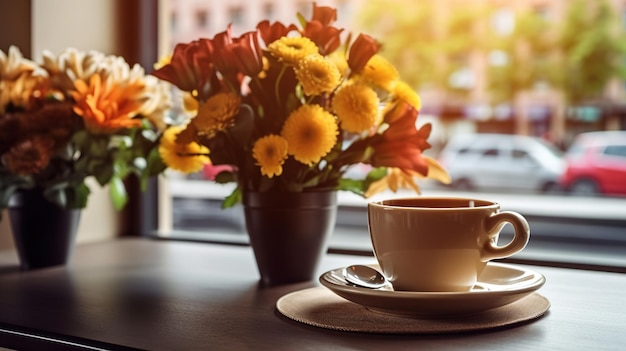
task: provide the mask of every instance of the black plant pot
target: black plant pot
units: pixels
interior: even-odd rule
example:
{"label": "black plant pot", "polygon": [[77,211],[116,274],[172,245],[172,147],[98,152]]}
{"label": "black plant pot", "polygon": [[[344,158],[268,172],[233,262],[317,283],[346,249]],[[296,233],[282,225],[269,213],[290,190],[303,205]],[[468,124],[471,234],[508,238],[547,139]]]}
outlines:
{"label": "black plant pot", "polygon": [[328,240],[335,226],[337,210],[337,193],[333,192],[287,193],[265,192],[244,192],[243,199],[246,227],[255,256],[261,279],[262,285],[268,286],[309,281],[314,278],[321,258],[326,253]]}
{"label": "black plant pot", "polygon": [[9,216],[15,244],[20,262],[21,270],[28,270],[60,265],[65,265],[71,257],[81,212],[79,209],[65,209],[56,204],[49,201],[44,197],[41,189],[21,190],[10,198],[9,205]]}

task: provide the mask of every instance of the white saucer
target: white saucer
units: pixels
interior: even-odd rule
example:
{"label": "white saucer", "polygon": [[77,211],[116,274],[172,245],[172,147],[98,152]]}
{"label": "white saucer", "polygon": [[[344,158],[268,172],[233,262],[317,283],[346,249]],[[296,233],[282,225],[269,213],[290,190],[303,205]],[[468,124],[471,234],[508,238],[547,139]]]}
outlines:
{"label": "white saucer", "polygon": [[[529,295],[545,284],[545,277],[536,272],[508,264],[489,262],[481,275],[475,287],[468,292],[426,292],[394,291],[390,284],[378,289],[371,289],[354,286],[346,281],[343,274],[344,268],[331,270],[321,275],[319,279],[320,283],[338,295],[350,301],[364,306],[373,311],[401,315],[429,317],[475,313],[506,305]],[[378,266],[373,267],[380,270]]]}

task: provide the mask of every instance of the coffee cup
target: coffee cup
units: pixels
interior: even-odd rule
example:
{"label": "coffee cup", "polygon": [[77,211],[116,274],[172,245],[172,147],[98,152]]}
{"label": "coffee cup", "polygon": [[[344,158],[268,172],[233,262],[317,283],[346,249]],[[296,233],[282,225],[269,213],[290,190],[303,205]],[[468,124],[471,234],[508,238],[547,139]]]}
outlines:
{"label": "coffee cup", "polygon": [[[397,291],[448,292],[465,292],[472,289],[488,261],[508,257],[523,250],[529,241],[530,233],[529,226],[525,218],[517,212],[500,210],[500,205],[496,202],[478,199],[451,197],[415,197],[382,200],[368,203],[368,225],[375,256],[383,273]],[[509,222],[514,229],[514,237],[506,245],[498,246],[498,236],[502,229]]]}

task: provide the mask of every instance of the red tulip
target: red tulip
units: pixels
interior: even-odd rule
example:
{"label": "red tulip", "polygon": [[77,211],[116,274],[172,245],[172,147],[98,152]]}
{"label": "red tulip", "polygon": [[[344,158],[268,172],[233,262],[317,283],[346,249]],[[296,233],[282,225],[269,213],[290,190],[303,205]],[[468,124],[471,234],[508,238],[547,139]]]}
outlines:
{"label": "red tulip", "polygon": [[221,73],[223,77],[232,82],[236,81],[236,77],[238,72],[238,68],[236,56],[233,50],[233,44],[234,42],[231,36],[232,26],[228,24],[227,30],[216,34],[212,40],[204,39],[212,44],[213,50],[216,54],[213,58],[216,69]]}
{"label": "red tulip", "polygon": [[381,45],[377,42],[370,36],[365,34],[360,34],[352,44],[349,51],[349,55],[347,60],[350,68],[353,73],[359,73],[366,65],[370,58],[376,54],[380,49]]}
{"label": "red tulip", "polygon": [[173,84],[181,90],[189,92],[197,91],[199,93],[203,92],[206,88],[207,84],[215,74],[215,69],[211,57],[211,47],[204,41],[198,40],[185,44],[177,44],[170,63],[153,72],[152,75],[169,82]]}
{"label": "red tulip", "polygon": [[263,53],[258,40],[258,32],[249,32],[244,34],[239,38],[237,38],[232,46],[232,51],[234,54],[234,58],[241,72],[245,75],[253,77],[259,74],[263,68],[263,63],[262,59]]}
{"label": "red tulip", "polygon": [[287,35],[288,33],[297,29],[293,24],[286,26],[280,22],[274,22],[271,26],[269,20],[264,20],[257,25],[257,29],[259,34],[263,40],[266,46],[282,37]]}
{"label": "red tulip", "polygon": [[338,29],[332,26],[324,26],[320,21],[312,21],[307,23],[302,33],[302,35],[312,40],[318,46],[320,54],[327,55],[336,50],[341,44],[340,34],[344,29]]}
{"label": "red tulip", "polygon": [[320,22],[324,26],[329,26],[337,20],[337,10],[333,8],[325,6],[319,6],[315,3],[313,3],[313,12],[312,21]]}

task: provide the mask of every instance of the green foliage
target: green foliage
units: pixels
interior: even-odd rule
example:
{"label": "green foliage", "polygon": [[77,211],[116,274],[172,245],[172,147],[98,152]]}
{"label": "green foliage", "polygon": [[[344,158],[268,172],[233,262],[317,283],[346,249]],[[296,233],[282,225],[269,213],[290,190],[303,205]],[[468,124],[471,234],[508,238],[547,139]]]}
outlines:
{"label": "green foliage", "polygon": [[223,209],[232,207],[239,203],[241,203],[242,197],[242,192],[241,190],[238,186],[230,195],[226,197],[222,203],[222,207]]}
{"label": "green foliage", "polygon": [[359,15],[360,23],[364,30],[373,33],[378,40],[384,43],[382,52],[395,66],[409,85],[417,88],[435,87],[455,93],[466,94],[467,90],[460,90],[450,84],[449,78],[451,74],[467,65],[468,55],[474,50],[479,50],[485,46],[485,40],[475,35],[476,24],[484,20],[487,9],[470,2],[459,6],[444,20],[438,13],[439,6],[433,1],[396,0],[387,2],[375,1],[365,3]]}
{"label": "green foliage", "polygon": [[550,24],[544,17],[534,12],[525,12],[516,14],[514,32],[509,36],[499,36],[495,33],[490,36],[488,52],[499,52],[505,55],[507,62],[502,65],[489,65],[488,70],[488,88],[492,94],[493,102],[498,103],[512,101],[518,93],[532,88],[536,82],[542,81],[554,85],[558,82],[558,64],[551,56],[555,43],[555,36],[548,35],[550,28]]}
{"label": "green foliage", "polygon": [[364,196],[370,185],[375,182],[383,178],[388,173],[385,167],[381,167],[379,168],[375,168],[370,171],[364,179],[355,179],[343,178],[339,181],[338,190],[342,190],[349,191],[360,196]]}
{"label": "green foliage", "polygon": [[563,53],[562,72],[561,87],[565,93],[568,100],[573,103],[579,103],[599,96],[610,79],[615,77],[626,78],[623,66],[624,55],[626,54],[626,37],[623,31],[616,31],[622,25],[617,15],[606,0],[597,1],[592,4],[588,1],[574,0],[570,4],[565,21],[561,30],[561,35],[559,44]]}
{"label": "green foliage", "polygon": [[443,86],[445,71],[441,64],[442,46],[433,14],[433,2],[418,2],[406,0],[395,0],[386,2],[378,1],[364,2],[358,16],[360,24],[364,31],[372,33],[378,41],[384,43],[381,51],[388,60],[392,62],[410,86],[419,87],[428,85]]}
{"label": "green foliage", "polygon": [[456,3],[454,9],[446,9],[446,16],[440,16],[440,6],[434,1],[391,0],[387,1],[372,1],[364,3],[358,16],[361,26],[384,44],[382,52],[398,69],[410,85],[419,88],[434,87],[454,96],[463,97],[467,91],[460,90],[449,84],[450,74],[466,66],[470,54],[488,55],[497,51],[507,59],[505,64],[487,66],[487,88],[491,94],[493,103],[510,102],[522,91],[533,89],[540,82],[563,91],[568,102],[577,103],[598,97],[610,79],[618,77],[626,80],[626,67],[623,63],[626,50],[626,38],[618,15],[607,0],[574,0],[566,2],[566,16],[558,23],[535,11],[516,13],[514,31],[509,35],[500,35],[491,28],[489,22],[500,7],[479,7],[474,2]]}
{"label": "green foliage", "polygon": [[43,188],[46,198],[64,208],[82,208],[86,207],[90,190],[84,181],[92,176],[101,186],[110,185],[109,192],[115,208],[122,209],[128,201],[128,195],[123,181],[132,174],[138,176],[144,190],[150,177],[160,174],[166,167],[158,153],[159,134],[155,132],[151,124],[145,123],[142,127],[129,129],[125,134],[112,135],[91,133],[84,129],[76,132],[72,137],[66,148],[54,155],[47,168],[34,175],[26,176],[13,174],[0,163],[0,208],[7,208],[10,196],[20,189]]}
{"label": "green foliage", "polygon": [[119,210],[123,208],[127,202],[127,194],[124,183],[121,178],[116,176],[112,178],[110,182],[109,187],[110,196],[113,202],[114,207]]}

